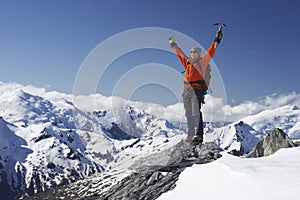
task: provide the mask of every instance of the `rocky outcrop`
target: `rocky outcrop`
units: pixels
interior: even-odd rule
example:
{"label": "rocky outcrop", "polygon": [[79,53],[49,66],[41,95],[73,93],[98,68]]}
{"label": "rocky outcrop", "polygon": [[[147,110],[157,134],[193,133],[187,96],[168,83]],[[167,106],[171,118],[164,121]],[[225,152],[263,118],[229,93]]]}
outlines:
{"label": "rocky outcrop", "polygon": [[168,172],[176,170],[196,164],[202,164],[210,162],[222,156],[218,153],[221,151],[221,148],[216,146],[212,143],[200,144],[195,144],[182,141],[177,144],[173,146],[158,153],[152,154],[148,156],[144,157],[137,161],[129,168],[135,172],[140,173],[146,171],[163,171]]}
{"label": "rocky outcrop", "polygon": [[152,154],[137,161],[129,168],[135,172],[125,178],[100,197],[101,196],[93,196],[88,199],[120,199],[124,200],[135,199],[135,200],[154,199],[158,198],[161,194],[173,189],[176,185],[176,182],[180,174],[185,168],[195,164],[201,164],[211,162],[221,157],[220,153],[221,149],[212,143],[202,144],[193,144],[182,141],[176,145],[164,150],[159,153]]}
{"label": "rocky outcrop", "polygon": [[[50,190],[40,193],[25,199],[45,199],[49,200],[61,198],[68,200],[75,199],[96,200],[100,199],[103,200],[118,199],[126,200],[157,199],[161,194],[173,189],[180,174],[185,168],[195,164],[201,164],[211,162],[221,157],[221,148],[216,146],[212,143],[201,144],[189,143],[182,141],[175,145],[159,152],[142,158],[133,163],[130,169],[132,173],[113,185],[107,190],[103,191],[104,187],[101,183],[105,184],[106,180],[97,178],[95,180],[91,179],[88,182],[87,186],[81,183],[68,185],[55,189]],[[106,178],[112,179],[111,176],[106,175]],[[86,190],[81,188],[86,187]]]}
{"label": "rocky outcrop", "polygon": [[248,159],[250,157],[259,157],[268,156],[274,153],[278,150],[282,148],[283,148],[295,147],[296,146],[293,142],[281,129],[277,128],[276,128],[268,135],[254,147],[254,149],[247,155]]}
{"label": "rocky outcrop", "polygon": [[133,173],[125,178],[123,180],[113,187],[106,193],[102,196],[97,196],[86,198],[89,200],[103,199],[104,200],[116,199],[129,200],[135,199],[136,200],[143,200],[147,199],[149,200],[156,199],[163,193],[173,189],[176,185],[175,184],[178,179],[180,172],[168,172],[166,173],[159,171],[150,172],[152,171],[147,171],[142,173]]}

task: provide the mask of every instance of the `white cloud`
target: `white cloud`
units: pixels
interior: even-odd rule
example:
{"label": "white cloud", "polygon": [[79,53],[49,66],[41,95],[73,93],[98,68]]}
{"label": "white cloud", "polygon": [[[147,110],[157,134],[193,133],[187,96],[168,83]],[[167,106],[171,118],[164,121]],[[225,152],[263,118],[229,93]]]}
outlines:
{"label": "white cloud", "polygon": [[[300,108],[300,94],[294,92],[287,94],[274,94],[257,99],[259,100],[250,101],[246,101],[240,104],[234,106],[226,104],[225,105],[222,99],[211,96],[207,98],[210,99],[209,104],[205,104],[203,110],[204,115],[208,115],[208,121],[222,121],[225,115],[225,121],[236,121],[248,116],[256,114],[262,111],[267,110],[278,108],[287,105],[296,105]],[[212,112],[215,116],[210,116]]]}
{"label": "white cloud", "polygon": [[[300,94],[294,92],[287,94],[274,94],[260,98],[256,100],[250,101],[249,100],[237,105],[233,105],[225,104],[224,99],[207,95],[206,98],[206,104],[204,104],[202,109],[204,121],[225,121],[230,122],[237,121],[248,116],[257,114],[263,111],[272,109],[279,108],[286,105],[296,105],[300,108]],[[148,104],[143,108],[148,112],[159,117],[164,118],[171,121],[185,121],[184,111],[182,103],[178,103],[167,107],[157,105],[153,106],[154,105]]]}
{"label": "white cloud", "polygon": [[[53,91],[47,93],[44,88],[40,88],[30,85],[24,86],[17,83],[4,83],[0,82],[0,93],[8,91],[20,90],[36,95],[46,97],[46,99],[54,99],[61,98],[66,99],[69,101],[76,100],[75,105],[79,106],[79,108],[85,111],[88,110],[102,110],[111,109],[114,107],[119,107],[126,104],[142,109],[151,114],[163,119],[166,119],[170,121],[185,122],[186,120],[184,113],[183,103],[179,103],[165,107],[157,104],[142,102],[131,102],[118,97],[107,97],[100,94],[92,94],[88,96],[76,96],[74,99],[72,94],[65,94]],[[254,115],[263,111],[278,108],[287,105],[296,105],[300,108],[300,93],[292,92],[293,93],[281,94],[274,94],[256,99],[251,101],[249,100],[237,105],[232,105],[226,104],[224,98],[215,97],[210,95],[206,95],[206,104],[204,104],[202,109],[204,121],[225,121],[230,122],[237,121],[251,115]]]}

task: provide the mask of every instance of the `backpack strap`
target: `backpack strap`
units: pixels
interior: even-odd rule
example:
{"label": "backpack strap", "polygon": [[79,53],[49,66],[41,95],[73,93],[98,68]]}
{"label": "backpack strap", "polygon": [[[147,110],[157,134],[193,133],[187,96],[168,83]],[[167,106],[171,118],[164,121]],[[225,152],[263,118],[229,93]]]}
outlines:
{"label": "backpack strap", "polygon": [[200,84],[205,84],[205,81],[203,80],[197,80],[199,81],[194,81],[190,82],[184,81],[184,84],[188,84],[192,85],[193,84],[197,84],[195,83],[202,85]]}

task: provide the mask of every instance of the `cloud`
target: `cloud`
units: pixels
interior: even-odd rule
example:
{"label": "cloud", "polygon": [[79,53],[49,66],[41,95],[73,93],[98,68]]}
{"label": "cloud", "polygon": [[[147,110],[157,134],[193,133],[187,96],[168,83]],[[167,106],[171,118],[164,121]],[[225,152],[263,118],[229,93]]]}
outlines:
{"label": "cloud", "polygon": [[[273,94],[269,96],[262,97],[256,100],[250,101],[249,100],[242,103],[234,106],[226,104],[222,100],[222,99],[210,96],[212,103],[208,105],[204,105],[203,111],[204,115],[207,115],[208,121],[228,121],[230,122],[237,121],[245,117],[256,114],[265,110],[269,110],[281,107],[287,105],[295,105],[300,106],[300,94],[294,92],[287,94]],[[213,116],[211,115],[212,113],[216,115]],[[209,110],[214,110],[212,112]]]}
{"label": "cloud", "polygon": [[[4,83],[0,82],[0,94],[9,91],[20,90],[36,95],[44,97],[49,100],[56,99],[65,99],[73,102],[77,106],[84,111],[113,109],[114,110],[125,105],[131,105],[157,117],[162,119],[166,119],[170,121],[182,122],[186,122],[185,113],[182,103],[167,106],[167,107],[157,104],[142,102],[136,102],[128,101],[119,97],[107,97],[100,94],[94,94],[87,96],[74,96],[70,94],[66,94],[53,91],[47,93],[44,88],[40,88],[30,85],[25,86],[17,83]],[[259,99],[245,101],[237,105],[232,105],[226,104],[223,98],[215,97],[210,95],[206,95],[205,103],[202,109],[204,121],[213,122],[232,122],[240,120],[248,116],[254,115],[266,110],[272,110],[287,105],[296,105],[300,108],[300,93],[292,92],[293,93],[279,94],[273,94],[268,96],[257,98]]]}
{"label": "cloud", "polygon": [[[202,109],[204,121],[215,122],[219,122],[223,121],[228,122],[232,122],[240,120],[248,116],[254,115],[259,113],[265,110],[270,110],[274,109],[279,108],[286,105],[296,105],[300,108],[300,94],[293,92],[294,93],[282,94],[274,94],[256,99],[251,101],[249,100],[237,105],[233,105],[225,104],[224,99],[208,95],[206,97],[206,104],[204,104]],[[184,109],[182,103],[176,103],[178,104],[171,105],[167,107],[162,107],[164,106],[149,104],[143,106],[145,111],[158,117],[164,118],[171,121],[177,121],[182,122],[186,121],[184,114]]]}
{"label": "cloud", "polygon": [[39,88],[32,85],[27,85],[25,86],[18,83],[12,82],[6,83],[0,82],[0,93],[3,93],[7,91],[24,90],[22,91],[37,95],[42,95],[46,93],[46,90],[43,88]]}

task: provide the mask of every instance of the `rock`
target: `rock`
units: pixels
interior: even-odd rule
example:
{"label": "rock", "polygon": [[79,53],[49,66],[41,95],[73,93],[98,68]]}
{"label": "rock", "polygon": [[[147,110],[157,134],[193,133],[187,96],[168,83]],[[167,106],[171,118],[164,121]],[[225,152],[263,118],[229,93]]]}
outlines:
{"label": "rock", "polygon": [[250,157],[259,157],[268,156],[274,153],[278,150],[282,148],[288,148],[297,146],[293,143],[293,142],[281,129],[277,128],[276,128],[268,135],[254,147],[254,149],[247,155],[248,159]]}
{"label": "rock", "polygon": [[50,169],[54,169],[56,166],[54,163],[50,162],[47,164],[47,167]]}
{"label": "rock", "polygon": [[161,153],[152,154],[137,161],[129,169],[135,171],[112,187],[108,192],[104,193],[101,197],[97,196],[90,197],[87,199],[116,199],[129,200],[133,199],[137,200],[152,199],[157,199],[162,194],[174,188],[179,176],[183,169],[194,164],[201,164],[211,162],[221,157],[220,153],[221,149],[212,143],[202,144],[196,145],[182,141],[175,145],[160,152]]}
{"label": "rock", "polygon": [[193,165],[194,164],[202,164],[206,163],[211,162],[221,157],[220,150],[221,152],[221,148],[216,146],[212,143],[208,143],[196,145],[182,141],[177,144],[173,146],[158,153],[152,154],[148,156],[144,157],[137,161],[131,166],[128,168],[136,172],[151,171],[156,171],[158,170],[168,172]]}
{"label": "rock", "polygon": [[167,191],[172,190],[175,186],[175,184],[178,179],[180,172],[170,172],[164,173],[159,171],[151,172],[153,171],[149,171],[142,173],[133,173],[125,178],[120,182],[116,185],[111,188],[107,193],[100,197],[91,197],[87,199],[101,199],[105,200],[116,199],[129,200],[133,199],[138,200],[152,199],[156,199],[163,193]]}
{"label": "rock", "polygon": [[[178,179],[180,174],[185,168],[195,164],[201,164],[211,162],[221,157],[221,148],[216,146],[212,143],[198,144],[193,144],[182,141],[169,148],[142,158],[134,163],[130,168],[133,172],[112,186],[111,185],[107,191],[103,188],[107,183],[106,179],[98,179],[94,181],[90,180],[89,184],[80,182],[54,189],[29,197],[28,199],[43,199],[52,200],[62,198],[66,200],[78,199],[93,200],[108,200],[112,199],[125,200],[148,200],[157,199],[162,194],[175,188]],[[113,177],[106,176],[107,179],[111,179]]]}

